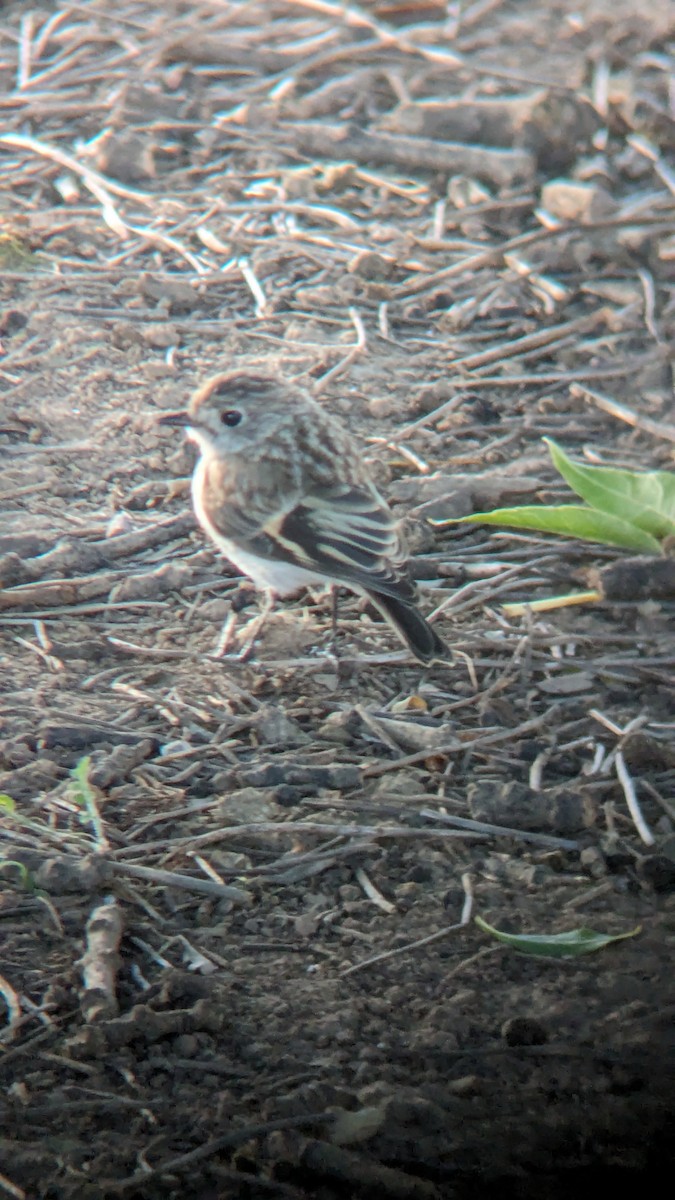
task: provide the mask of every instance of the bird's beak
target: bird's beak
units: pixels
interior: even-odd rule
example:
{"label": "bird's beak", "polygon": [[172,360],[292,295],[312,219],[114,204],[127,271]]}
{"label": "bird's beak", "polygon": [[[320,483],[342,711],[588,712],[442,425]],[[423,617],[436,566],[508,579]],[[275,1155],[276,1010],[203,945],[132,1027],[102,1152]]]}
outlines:
{"label": "bird's beak", "polygon": [[157,419],[157,424],[172,426],[186,426],[189,422],[189,416],[187,410],[179,410],[175,411],[169,411],[161,414]]}

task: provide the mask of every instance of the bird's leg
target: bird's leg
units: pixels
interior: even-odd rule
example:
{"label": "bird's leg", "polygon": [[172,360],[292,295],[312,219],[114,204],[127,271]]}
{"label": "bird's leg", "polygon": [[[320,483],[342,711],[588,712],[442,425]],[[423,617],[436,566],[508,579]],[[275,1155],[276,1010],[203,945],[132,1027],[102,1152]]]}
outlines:
{"label": "bird's leg", "polygon": [[274,593],[268,589],[264,591],[258,615],[250,621],[247,627],[247,639],[237,657],[242,662],[247,662],[252,655],[255,642],[259,635],[274,605]]}

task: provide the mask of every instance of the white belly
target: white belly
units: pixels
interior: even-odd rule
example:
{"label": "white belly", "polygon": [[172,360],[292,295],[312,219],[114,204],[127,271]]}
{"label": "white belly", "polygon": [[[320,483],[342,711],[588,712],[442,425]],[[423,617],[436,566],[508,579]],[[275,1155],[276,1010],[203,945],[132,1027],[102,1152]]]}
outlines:
{"label": "white belly", "polygon": [[276,561],[260,557],[242,550],[233,543],[221,538],[214,538],[219,549],[240,571],[248,576],[258,588],[272,591],[281,596],[297,591],[301,587],[326,583],[325,577],[311,572],[304,568],[280,561]]}
{"label": "white belly", "polygon": [[223,537],[213,525],[204,510],[201,500],[203,482],[204,462],[202,458],[195,469],[192,482],[192,497],[195,514],[201,526],[223,555],[239,570],[250,578],[257,587],[264,590],[270,590],[281,596],[294,592],[302,587],[320,584],[325,585],[327,577],[292,564],[259,556],[245,550],[235,541]]}

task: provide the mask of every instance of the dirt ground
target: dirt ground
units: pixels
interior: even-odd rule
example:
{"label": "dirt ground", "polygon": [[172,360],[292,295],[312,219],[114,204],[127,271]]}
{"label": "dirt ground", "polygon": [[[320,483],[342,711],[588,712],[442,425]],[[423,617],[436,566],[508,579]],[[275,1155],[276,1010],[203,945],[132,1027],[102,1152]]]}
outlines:
{"label": "dirt ground", "polygon": [[[0,792],[5,793],[0,866],[0,1195],[37,1200],[248,1197],[543,1198],[661,1182],[673,1164],[675,786],[672,602],[644,596],[510,617],[502,605],[587,589],[591,572],[622,558],[606,547],[479,526],[429,523],[505,505],[569,501],[541,437],[590,463],[672,471],[675,447],[670,350],[675,320],[673,5],[600,0],[332,3],[309,1],[28,5],[9,1],[0,13],[0,290]],[[279,605],[248,663],[213,656],[223,622],[236,618],[235,649],[257,611],[255,594],[203,540],[189,508],[192,448],[153,421],[216,368],[250,363],[302,381],[361,438],[375,476],[409,527],[415,575],[454,658],[422,670],[359,599],[343,594],[335,647],[327,598],[304,595]],[[479,929],[475,916],[511,933],[560,933],[581,927],[630,936],[582,958],[524,957]]]}

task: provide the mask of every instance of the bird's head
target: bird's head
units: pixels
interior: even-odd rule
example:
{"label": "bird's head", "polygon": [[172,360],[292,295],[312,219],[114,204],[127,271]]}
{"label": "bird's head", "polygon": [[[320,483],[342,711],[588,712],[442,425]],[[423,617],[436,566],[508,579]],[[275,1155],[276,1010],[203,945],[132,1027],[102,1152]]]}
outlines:
{"label": "bird's head", "polygon": [[287,421],[294,394],[282,382],[269,376],[240,371],[215,375],[202,384],[193,395],[187,409],[161,414],[159,424],[185,427],[188,438],[196,443],[203,454],[229,455],[244,452],[246,448],[273,435],[274,431]]}

